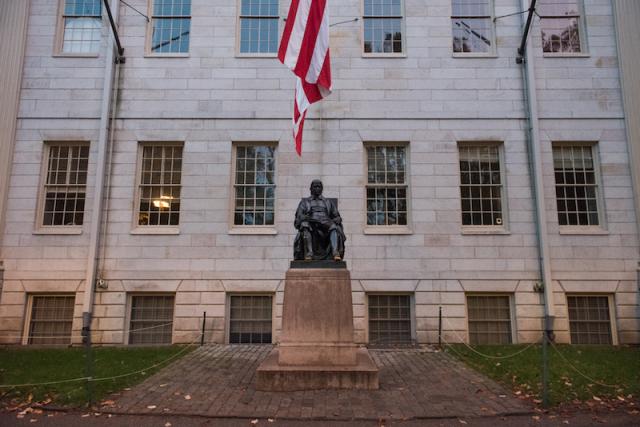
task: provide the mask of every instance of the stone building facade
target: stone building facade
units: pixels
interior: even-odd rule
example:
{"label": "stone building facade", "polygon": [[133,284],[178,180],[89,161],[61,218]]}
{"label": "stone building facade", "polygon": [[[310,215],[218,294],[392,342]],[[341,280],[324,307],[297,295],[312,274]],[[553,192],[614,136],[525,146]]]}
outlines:
{"label": "stone building facade", "polygon": [[[294,210],[314,177],[323,180],[327,197],[337,197],[348,241],[346,260],[352,276],[355,336],[359,343],[437,342],[440,308],[445,342],[524,343],[540,340],[546,295],[558,343],[640,343],[639,242],[612,4],[609,0],[540,1],[527,48],[533,61],[517,64],[525,0],[384,0],[329,0],[331,31],[333,94],[311,108],[306,122],[302,158],[296,155],[290,131],[294,78],[273,53],[290,3],[282,0],[128,0],[133,9],[111,1],[126,62],[112,66],[111,32],[99,0],[31,0],[22,78],[0,256],[5,268],[0,305],[0,342],[8,344],[79,344],[84,312],[92,312],[92,340],[99,344],[185,343],[198,339],[206,311],[205,339],[210,342],[277,342],[281,326],[283,279],[292,257]],[[534,174],[540,178],[543,211],[535,208]],[[540,156],[540,169],[531,168],[529,146]],[[528,66],[533,73],[527,81],[522,70]],[[545,265],[552,281],[544,284]]]}

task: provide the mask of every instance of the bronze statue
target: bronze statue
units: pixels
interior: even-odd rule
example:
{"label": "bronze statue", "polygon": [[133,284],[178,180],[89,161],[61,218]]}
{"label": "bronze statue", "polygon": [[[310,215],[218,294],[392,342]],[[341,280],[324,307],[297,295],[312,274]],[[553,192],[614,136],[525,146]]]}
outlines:
{"label": "bronze statue", "polygon": [[307,261],[332,259],[340,262],[344,257],[344,244],[346,237],[343,231],[342,221],[336,205],[333,201],[322,196],[323,186],[322,182],[318,179],[312,181],[310,188],[311,196],[301,200],[297,209],[294,224],[298,232],[294,244],[294,259]]}

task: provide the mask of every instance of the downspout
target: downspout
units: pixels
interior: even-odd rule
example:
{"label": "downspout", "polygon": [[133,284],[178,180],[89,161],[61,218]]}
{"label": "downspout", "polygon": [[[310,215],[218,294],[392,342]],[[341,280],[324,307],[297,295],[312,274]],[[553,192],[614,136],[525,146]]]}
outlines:
{"label": "downspout", "polygon": [[[534,56],[532,49],[526,49],[527,42],[525,38],[519,51],[519,61],[522,65],[524,87],[525,107],[528,122],[527,145],[529,156],[529,164],[535,210],[536,233],[538,242],[541,283],[536,289],[543,291],[544,321],[544,329],[550,336],[553,332],[553,320],[555,316],[548,237],[546,211],[544,203],[542,163],[541,156],[540,131],[535,77]],[[530,8],[535,7],[535,1],[521,0],[523,10],[530,10],[528,22],[530,23],[533,12]],[[522,25],[525,27],[524,15],[521,14]]]}
{"label": "downspout", "polygon": [[[111,121],[112,101],[114,92],[117,88],[117,82],[121,60],[121,51],[116,52],[113,42],[115,41],[113,34],[109,30],[109,39],[106,50],[104,79],[99,130],[99,134],[96,165],[96,175],[92,208],[92,216],[90,228],[90,241],[88,249],[83,303],[82,322],[82,333],[84,345],[91,345],[91,326],[93,306],[95,297],[94,293],[97,273],[97,257],[100,241],[100,233],[102,220],[106,165],[108,157],[109,130]],[[105,0],[105,8],[112,25],[116,24],[119,10],[119,1],[114,1],[109,9]]]}

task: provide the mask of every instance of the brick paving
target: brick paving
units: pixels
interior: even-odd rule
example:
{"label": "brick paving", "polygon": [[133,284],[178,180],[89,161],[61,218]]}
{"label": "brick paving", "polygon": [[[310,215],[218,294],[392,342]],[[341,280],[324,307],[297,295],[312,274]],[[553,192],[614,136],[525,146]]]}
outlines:
{"label": "brick paving", "polygon": [[116,404],[101,409],[105,412],[136,414],[169,414],[226,417],[294,419],[359,420],[469,417],[522,414],[531,413],[532,407],[512,395],[496,383],[468,368],[448,355],[428,348],[369,350],[380,371],[380,389],[372,391],[352,390],[322,390],[287,392],[264,392],[255,390],[255,369],[270,352],[273,346],[263,345],[209,345],[199,348],[133,388],[111,398]]}

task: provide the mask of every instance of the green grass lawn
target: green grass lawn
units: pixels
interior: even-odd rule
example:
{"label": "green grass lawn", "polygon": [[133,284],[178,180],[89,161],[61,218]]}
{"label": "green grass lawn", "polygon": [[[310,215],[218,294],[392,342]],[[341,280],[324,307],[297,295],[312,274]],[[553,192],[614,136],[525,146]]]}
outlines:
{"label": "green grass lawn", "polygon": [[[640,395],[640,347],[556,345],[557,350],[564,358],[559,355],[553,347],[549,346],[550,404],[558,404],[575,400],[584,401],[595,398],[627,399],[630,394],[637,400]],[[541,398],[541,369],[542,351],[540,345],[533,346],[515,357],[504,359],[489,359],[478,355],[462,344],[447,346],[445,351],[460,359],[473,368],[509,387],[519,394],[528,395],[537,400]],[[474,349],[485,354],[495,356],[507,356],[524,349],[525,345],[512,345],[508,346],[475,346]],[[570,367],[567,361],[589,378],[585,378]],[[607,387],[596,383],[614,386]]]}
{"label": "green grass lawn", "polygon": [[[86,358],[83,348],[59,348],[43,349],[21,348],[2,348],[0,352],[0,385],[52,382],[85,377]],[[176,355],[171,363],[191,351],[194,347],[186,348],[182,346],[167,346],[165,347],[101,347],[93,349],[94,369],[93,377],[97,379],[116,376],[144,370],[137,374],[105,381],[93,381],[94,401],[98,401],[111,393],[138,383],[168,364],[164,364],[152,369],[146,369]],[[78,406],[86,404],[86,380],[73,382],[36,386],[30,386],[10,388],[0,388],[0,406],[10,406],[31,399],[35,402],[51,399],[55,405]]]}

